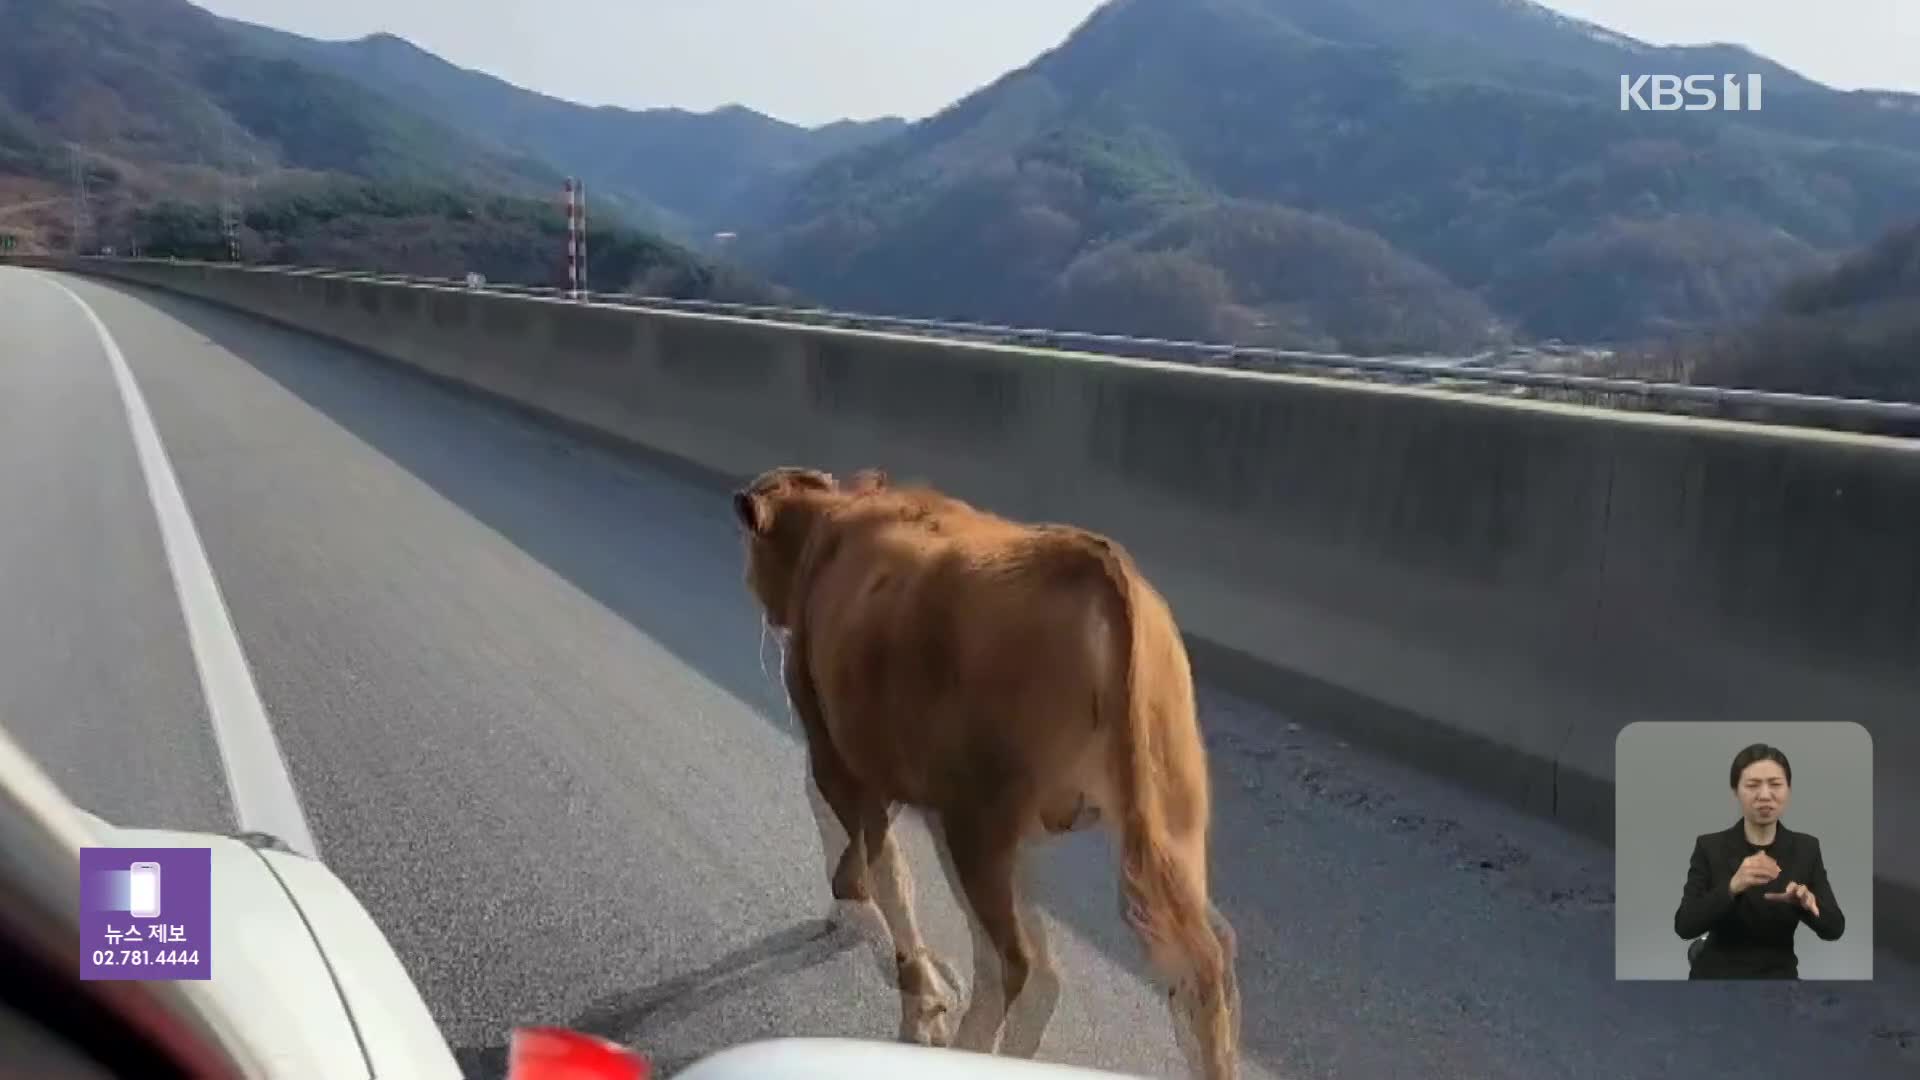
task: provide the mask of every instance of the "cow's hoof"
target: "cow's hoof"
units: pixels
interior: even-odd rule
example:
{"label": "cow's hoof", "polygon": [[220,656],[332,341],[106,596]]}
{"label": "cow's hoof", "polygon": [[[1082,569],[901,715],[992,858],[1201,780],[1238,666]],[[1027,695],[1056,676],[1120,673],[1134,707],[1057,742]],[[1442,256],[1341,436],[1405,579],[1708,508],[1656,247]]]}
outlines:
{"label": "cow's hoof", "polygon": [[900,1041],[932,1047],[948,1047],[952,1044],[955,1017],[959,1009],[959,991],[928,953],[923,952],[899,965],[899,979],[902,1009]]}

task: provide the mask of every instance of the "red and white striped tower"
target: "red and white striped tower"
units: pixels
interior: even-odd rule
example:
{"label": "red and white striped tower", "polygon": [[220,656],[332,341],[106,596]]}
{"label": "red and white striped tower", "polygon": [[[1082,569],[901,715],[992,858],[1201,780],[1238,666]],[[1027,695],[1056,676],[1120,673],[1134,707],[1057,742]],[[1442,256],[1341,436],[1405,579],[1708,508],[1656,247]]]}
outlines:
{"label": "red and white striped tower", "polygon": [[567,267],[569,293],[575,299],[581,298],[587,287],[587,265],[584,185],[576,178],[568,177],[565,182],[568,232]]}

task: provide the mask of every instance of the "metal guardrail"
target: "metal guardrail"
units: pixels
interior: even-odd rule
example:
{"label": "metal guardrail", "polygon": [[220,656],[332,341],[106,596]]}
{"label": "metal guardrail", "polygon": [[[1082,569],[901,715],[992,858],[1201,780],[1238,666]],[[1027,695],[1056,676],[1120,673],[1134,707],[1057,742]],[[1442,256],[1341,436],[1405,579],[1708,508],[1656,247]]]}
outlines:
{"label": "metal guardrail", "polygon": [[1371,357],[931,319],[860,314],[817,308],[798,308],[617,293],[579,292],[554,287],[485,283],[474,286],[463,280],[316,266],[265,266],[183,260],[114,258],[108,261],[168,263],[477,291],[653,310],[695,312],[797,325],[823,326],[953,340],[1035,347],[1107,356],[1276,373],[1341,373],[1470,393],[1506,392],[1615,407],[1636,402],[1640,408],[1694,414],[1705,411],[1756,422],[1781,422],[1784,413],[1795,423],[1849,429],[1893,424],[1892,433],[1920,437],[1920,402],[1902,402],[1476,366],[1469,357]]}

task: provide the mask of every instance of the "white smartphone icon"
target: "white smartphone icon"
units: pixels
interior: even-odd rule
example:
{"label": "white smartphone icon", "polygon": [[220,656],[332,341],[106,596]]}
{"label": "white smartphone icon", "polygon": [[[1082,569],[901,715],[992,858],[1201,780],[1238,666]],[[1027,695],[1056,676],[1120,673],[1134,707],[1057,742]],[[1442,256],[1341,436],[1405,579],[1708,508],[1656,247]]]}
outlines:
{"label": "white smartphone icon", "polygon": [[161,866],[156,862],[132,862],[129,870],[131,914],[137,918],[151,918],[160,915]]}

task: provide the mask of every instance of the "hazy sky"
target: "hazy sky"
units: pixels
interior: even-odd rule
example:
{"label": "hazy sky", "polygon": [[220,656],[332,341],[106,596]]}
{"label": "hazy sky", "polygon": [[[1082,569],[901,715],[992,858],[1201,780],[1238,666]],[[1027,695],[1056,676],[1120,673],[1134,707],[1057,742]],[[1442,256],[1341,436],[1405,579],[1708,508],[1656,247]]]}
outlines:
{"label": "hazy sky", "polygon": [[[801,124],[893,114],[917,120],[1057,45],[1099,2],[1087,0],[195,0],[217,13],[324,38],[350,38],[381,30],[401,35],[462,66],[481,69],[520,85],[576,101],[637,107],[673,105],[700,111],[735,102]],[[1920,0],[1548,0],[1551,6],[1657,44],[1725,41],[1742,44],[1821,82],[1847,89],[1868,86],[1920,91]]]}

